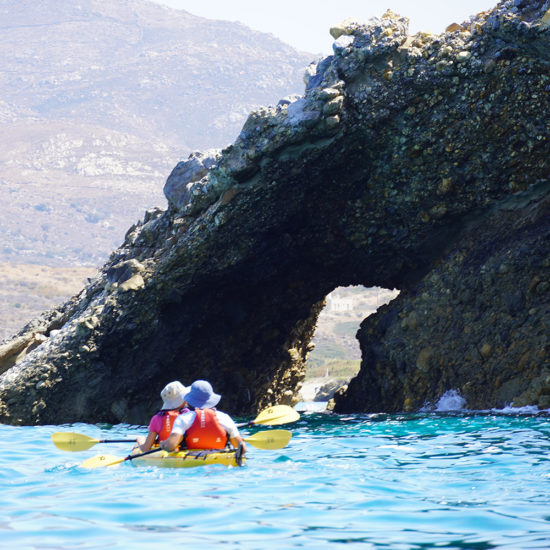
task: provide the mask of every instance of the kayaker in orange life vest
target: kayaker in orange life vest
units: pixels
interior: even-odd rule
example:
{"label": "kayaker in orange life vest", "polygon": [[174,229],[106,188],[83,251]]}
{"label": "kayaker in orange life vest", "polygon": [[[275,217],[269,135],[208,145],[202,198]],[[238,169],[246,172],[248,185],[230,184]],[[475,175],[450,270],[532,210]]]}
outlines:
{"label": "kayaker in orange life vest", "polygon": [[222,396],[214,392],[210,383],[204,380],[196,380],[191,386],[190,391],[183,397],[191,409],[195,409],[178,416],[174,423],[170,436],[158,445],[166,451],[174,451],[183,441],[183,447],[189,449],[224,449],[229,441],[236,449],[240,445],[244,453],[246,450],[246,446],[232,418],[225,413],[216,410],[215,408]]}
{"label": "kayaker in orange life vest", "polygon": [[188,412],[184,398],[189,389],[178,381],[173,381],[165,386],[160,395],[163,401],[162,409],[157,412],[151,419],[148,429],[149,431],[147,437],[139,436],[136,438],[137,446],[134,450],[144,452],[150,450],[154,444],[158,443],[168,438],[172,430],[173,425],[176,419],[181,413]]}

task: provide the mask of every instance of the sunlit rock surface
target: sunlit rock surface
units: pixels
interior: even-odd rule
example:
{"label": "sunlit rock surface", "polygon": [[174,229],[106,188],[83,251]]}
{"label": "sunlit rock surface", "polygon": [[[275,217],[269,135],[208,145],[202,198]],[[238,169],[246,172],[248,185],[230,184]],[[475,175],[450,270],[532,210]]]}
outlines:
{"label": "sunlit rock surface", "polygon": [[497,406],[510,401],[543,405],[550,390],[547,353],[548,299],[548,142],[550,31],[546,22],[547,2],[508,1],[440,36],[407,34],[408,20],[390,12],[366,25],[350,22],[333,28],[334,54],[307,69],[305,96],[285,98],[277,105],[250,114],[236,142],[223,151],[196,154],[173,170],[165,189],[170,206],[168,211],[152,210],[128,232],[123,246],[114,252],[100,274],[74,300],[34,321],[19,336],[35,346],[37,333],[47,339],[26,356],[23,349],[13,367],[8,359],[0,383],[0,421],[9,423],[112,422],[144,423],[158,402],[158,392],[168,380],[207,378],[222,395],[221,409],[247,415],[273,403],[293,403],[304,375],[304,363],[324,296],[337,286],[356,284],[401,289],[400,297],[363,323],[359,336],[363,354],[361,372],[335,400],[335,411],[411,410],[435,402],[450,388],[462,392],[468,407]]}

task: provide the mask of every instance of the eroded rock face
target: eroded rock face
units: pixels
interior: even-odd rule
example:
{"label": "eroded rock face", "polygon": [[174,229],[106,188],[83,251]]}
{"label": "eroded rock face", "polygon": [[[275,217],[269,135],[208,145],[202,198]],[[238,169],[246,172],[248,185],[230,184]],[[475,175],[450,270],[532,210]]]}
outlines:
{"label": "eroded rock face", "polygon": [[465,400],[465,406],[472,409],[501,408],[512,403],[516,406],[535,405],[542,409],[550,408],[550,341],[547,333],[550,322],[550,186],[546,184],[512,196],[467,224],[430,273],[373,316],[363,321],[359,334],[363,360],[361,371],[345,391],[335,397],[335,411],[408,411],[434,407],[438,399],[449,390],[456,390]]}
{"label": "eroded rock face", "polygon": [[[219,406],[231,413],[251,413],[273,403],[292,403],[304,374],[304,362],[324,296],[336,286],[354,284],[399,288],[403,295],[361,328],[363,362],[360,374],[336,400],[336,410],[407,410],[437,399],[442,389],[460,388],[472,405],[492,406],[515,395],[524,402],[539,402],[546,389],[544,353],[530,355],[525,367],[533,384],[520,383],[516,374],[497,365],[513,364],[518,353],[536,340],[544,349],[545,335],[535,329],[545,318],[545,239],[535,239],[548,225],[544,213],[547,194],[550,33],[546,22],[547,2],[507,2],[443,35],[407,35],[407,19],[388,12],[368,25],[347,22],[335,31],[334,55],[307,69],[305,94],[251,114],[234,144],[218,154],[196,155],[174,170],[166,190],[171,208],[151,211],[128,234],[98,278],[63,309],[64,324],[52,331],[52,313],[28,327],[48,338],[0,378],[0,421],[13,423],[110,422],[143,423],[158,402],[158,392],[168,380],[206,378],[225,396]],[[503,294],[496,288],[485,294],[484,277],[474,275],[477,266],[501,270],[500,256],[510,250],[509,284]],[[519,299],[509,287],[516,276],[525,281],[531,268],[539,305],[533,308],[522,285]],[[505,210],[511,197],[527,197],[525,206]],[[519,312],[494,321],[490,314],[507,307]],[[464,328],[460,332],[453,312],[461,307]],[[473,344],[465,325],[479,332]],[[519,253],[516,242],[537,254]],[[506,344],[505,330],[516,344]],[[482,287],[470,288],[479,279]]]}

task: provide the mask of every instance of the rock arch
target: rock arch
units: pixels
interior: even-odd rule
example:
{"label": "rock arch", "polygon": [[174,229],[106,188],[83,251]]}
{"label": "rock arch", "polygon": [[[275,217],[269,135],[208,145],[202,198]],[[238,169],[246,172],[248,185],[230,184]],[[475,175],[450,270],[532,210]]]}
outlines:
{"label": "rock arch", "polygon": [[[521,320],[545,351],[546,342],[535,326],[548,320],[547,240],[539,238],[548,228],[548,105],[550,35],[545,2],[527,2],[515,7],[506,2],[443,35],[407,35],[408,21],[390,12],[368,25],[349,23],[333,30],[335,54],[308,69],[305,95],[252,113],[234,144],[220,152],[196,153],[175,168],[165,186],[169,209],[149,211],[91,283],[74,300],[30,323],[17,338],[40,334],[47,339],[4,373],[0,380],[0,421],[9,423],[116,422],[142,423],[158,403],[158,393],[167,380],[208,378],[223,395],[222,408],[236,414],[250,413],[272,403],[292,402],[304,373],[304,361],[324,298],[334,287],[355,284],[401,289],[400,298],[363,326],[360,340],[363,351],[362,370],[347,392],[336,397],[335,411],[398,410],[414,408],[451,384],[470,391],[471,403],[478,403],[483,392],[489,406],[517,393],[534,402],[544,394],[545,353],[528,358],[529,379],[524,383],[492,366],[485,377],[471,378],[472,369],[460,373],[458,356],[468,350],[452,343],[468,340],[464,332],[450,331],[458,305],[445,300],[447,289],[463,286],[463,308],[474,316],[479,307],[464,296],[478,266],[488,264],[485,273],[502,269],[495,258],[524,245],[537,252],[526,262],[526,254],[509,252],[510,279],[530,278],[541,308]],[[514,355],[504,342],[477,350],[485,360]],[[425,309],[447,320],[439,326],[423,324],[416,307],[425,299]],[[511,387],[503,392],[476,387],[495,374]],[[441,345],[454,367],[449,375],[436,336],[439,330],[450,332]],[[512,292],[501,304],[522,310],[526,296],[515,299]],[[499,308],[487,302],[484,311],[493,310],[498,325]],[[490,333],[478,318],[477,329]],[[517,321],[510,314],[510,333]],[[469,358],[474,372],[477,358]]]}

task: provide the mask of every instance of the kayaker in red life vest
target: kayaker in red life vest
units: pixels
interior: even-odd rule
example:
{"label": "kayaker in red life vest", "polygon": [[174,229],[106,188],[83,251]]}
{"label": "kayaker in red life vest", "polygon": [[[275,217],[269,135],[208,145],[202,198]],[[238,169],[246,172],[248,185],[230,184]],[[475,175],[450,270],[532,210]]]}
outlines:
{"label": "kayaker in red life vest", "polygon": [[190,390],[178,381],[173,381],[165,386],[160,395],[163,401],[162,409],[153,416],[149,424],[147,437],[139,436],[136,438],[137,446],[135,450],[143,452],[150,450],[154,444],[157,444],[169,437],[176,419],[181,413],[189,412],[184,397],[184,395]]}
{"label": "kayaker in red life vest", "polygon": [[178,448],[183,441],[183,447],[189,449],[221,449],[225,448],[229,440],[236,449],[241,445],[242,452],[246,452],[246,446],[232,418],[227,414],[216,410],[215,408],[222,396],[214,392],[210,383],[203,380],[197,380],[191,386],[190,391],[183,397],[191,409],[195,409],[178,416],[174,423],[171,435],[158,446],[167,451],[172,451]]}

